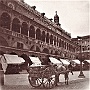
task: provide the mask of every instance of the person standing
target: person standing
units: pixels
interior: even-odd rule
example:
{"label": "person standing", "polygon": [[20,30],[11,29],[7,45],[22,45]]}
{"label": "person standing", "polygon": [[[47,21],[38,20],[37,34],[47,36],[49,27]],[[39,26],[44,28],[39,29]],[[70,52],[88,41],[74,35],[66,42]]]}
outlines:
{"label": "person standing", "polygon": [[73,76],[73,67],[71,61],[70,64],[69,63],[68,68],[72,74]]}

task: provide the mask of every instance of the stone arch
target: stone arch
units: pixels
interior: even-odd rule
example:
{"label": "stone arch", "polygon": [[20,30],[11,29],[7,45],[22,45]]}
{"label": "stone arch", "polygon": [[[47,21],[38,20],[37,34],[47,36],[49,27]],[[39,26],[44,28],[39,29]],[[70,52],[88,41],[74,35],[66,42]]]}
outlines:
{"label": "stone arch", "polygon": [[49,50],[46,48],[44,48],[42,52],[48,54],[49,54]]}
{"label": "stone arch", "polygon": [[8,47],[9,46],[7,41],[1,36],[0,37],[0,45],[3,46],[7,46]]}
{"label": "stone arch", "polygon": [[31,25],[29,31],[29,37],[35,38],[35,29],[33,25]]}
{"label": "stone arch", "polygon": [[21,28],[21,34],[27,35],[28,37],[28,24],[25,22],[23,22]]}
{"label": "stone arch", "polygon": [[3,12],[0,18],[0,26],[7,29],[10,29],[11,19],[10,15],[6,12]]}
{"label": "stone arch", "polygon": [[16,39],[15,42],[12,43],[12,47],[16,47],[18,49],[28,49],[29,48],[24,41],[21,41]]}
{"label": "stone arch", "polygon": [[36,39],[41,40],[41,33],[40,29],[37,29],[36,32]]}
{"label": "stone arch", "polygon": [[20,22],[18,18],[14,18],[12,22],[12,31],[14,31],[20,33]]}

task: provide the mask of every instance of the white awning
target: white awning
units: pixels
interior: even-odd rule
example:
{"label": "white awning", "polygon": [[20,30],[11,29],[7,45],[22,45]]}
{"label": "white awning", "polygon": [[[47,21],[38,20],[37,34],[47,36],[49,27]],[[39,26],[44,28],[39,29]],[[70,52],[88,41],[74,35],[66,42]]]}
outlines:
{"label": "white awning", "polygon": [[4,72],[6,72],[6,67],[7,69],[8,64],[21,64],[26,61],[22,58],[20,57],[17,56],[19,55],[15,55],[5,54],[1,56],[0,54],[0,62],[2,65],[2,69],[3,67]]}
{"label": "white awning", "polygon": [[[77,64],[80,64],[80,62],[77,58],[76,60],[71,60],[73,61]],[[84,64],[83,61],[82,64]]]}
{"label": "white awning", "polygon": [[71,64],[66,60],[64,59],[60,59],[63,64],[67,65]]}
{"label": "white awning", "polygon": [[22,63],[21,59],[17,56],[19,55],[14,55],[4,54],[4,56],[6,60],[7,64],[21,64]]}
{"label": "white awning", "polygon": [[54,64],[62,64],[58,59],[51,57],[49,57],[50,61]]}
{"label": "white awning", "polygon": [[41,65],[41,62],[39,58],[37,57],[33,57],[29,56],[29,57],[33,64],[37,65]]}
{"label": "white awning", "polygon": [[84,60],[87,61],[89,64],[90,62],[90,60]]}
{"label": "white awning", "polygon": [[21,63],[24,63],[26,61],[21,57],[17,57],[20,59]]}

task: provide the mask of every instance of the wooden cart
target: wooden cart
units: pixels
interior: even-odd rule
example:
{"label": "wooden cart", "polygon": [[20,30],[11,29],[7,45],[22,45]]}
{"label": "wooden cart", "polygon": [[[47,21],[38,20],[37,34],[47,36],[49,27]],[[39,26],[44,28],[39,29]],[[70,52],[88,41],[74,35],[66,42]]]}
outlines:
{"label": "wooden cart", "polygon": [[[55,66],[50,65],[52,66],[41,65],[39,66],[32,66],[28,67],[27,72],[28,70],[29,75],[28,78],[29,82],[31,85],[31,86],[36,88],[42,86],[45,88],[52,88],[56,86],[57,81],[55,80],[57,80],[55,76],[58,74],[58,75],[63,74],[67,75],[65,76],[67,80],[69,71],[68,70],[66,71],[57,71],[55,67]],[[66,84],[68,84],[68,80],[64,82],[66,82]]]}
{"label": "wooden cart", "polygon": [[29,76],[28,77],[29,82],[31,85],[32,86],[37,88],[38,87],[43,86],[45,88],[53,88],[55,85],[55,68],[52,66],[41,65],[39,66],[30,66],[28,69]]}

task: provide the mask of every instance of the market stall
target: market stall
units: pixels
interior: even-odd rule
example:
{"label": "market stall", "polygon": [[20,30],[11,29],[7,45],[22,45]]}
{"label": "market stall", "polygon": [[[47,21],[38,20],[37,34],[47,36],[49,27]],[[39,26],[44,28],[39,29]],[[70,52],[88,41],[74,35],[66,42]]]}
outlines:
{"label": "market stall", "polygon": [[2,67],[4,71],[4,74],[7,70],[7,72],[12,71],[14,72],[13,68],[14,69],[16,69],[18,66],[19,65],[25,62],[25,60],[23,58],[19,57],[17,56],[19,55],[15,55],[5,54],[1,56],[0,61],[2,65]]}

